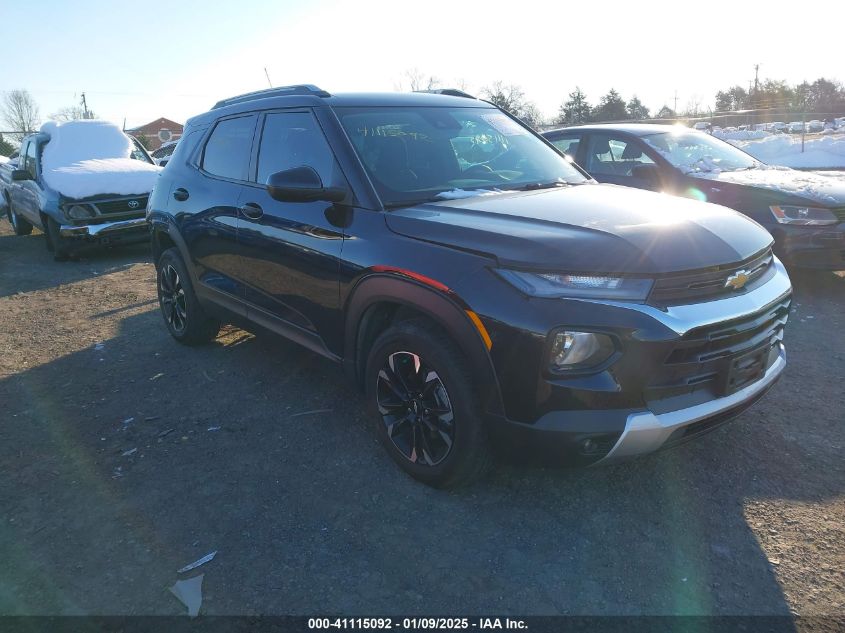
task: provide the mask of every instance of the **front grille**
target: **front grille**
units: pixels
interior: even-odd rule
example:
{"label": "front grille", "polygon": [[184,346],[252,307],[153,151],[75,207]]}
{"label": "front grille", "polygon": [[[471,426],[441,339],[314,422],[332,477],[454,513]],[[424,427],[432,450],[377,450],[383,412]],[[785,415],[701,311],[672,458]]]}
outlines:
{"label": "front grille", "polygon": [[[649,304],[659,307],[704,301],[721,295],[740,294],[748,291],[765,282],[773,271],[773,258],[771,248],[737,264],[713,267],[692,273],[684,273],[662,277],[656,280],[648,299]],[[748,278],[743,287],[739,291],[725,284],[727,280],[739,271],[744,271]]]}
{"label": "front grille", "polygon": [[147,203],[147,196],[137,196],[96,202],[95,204],[100,213],[104,215],[108,215],[132,213],[144,213]]}
{"label": "front grille", "polygon": [[667,356],[660,371],[646,391],[647,401],[658,400],[687,395],[699,390],[708,390],[710,397],[718,397],[727,395],[759,379],[775,358],[788,317],[791,299],[786,298],[744,318],[694,329],[688,332]]}

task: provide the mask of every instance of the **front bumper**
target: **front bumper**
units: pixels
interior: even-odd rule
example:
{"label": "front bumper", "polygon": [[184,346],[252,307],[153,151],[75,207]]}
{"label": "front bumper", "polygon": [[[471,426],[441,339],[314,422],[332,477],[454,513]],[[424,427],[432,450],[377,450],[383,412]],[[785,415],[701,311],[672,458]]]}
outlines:
{"label": "front bumper", "polygon": [[776,240],[775,249],[779,257],[790,267],[826,270],[838,270],[845,269],[845,222],[838,225],[823,227],[791,226],[782,226],[769,228]]}
{"label": "front bumper", "polygon": [[[786,365],[784,346],[780,346],[777,359],[759,380],[730,395],[687,408],[656,415],[650,411],[639,412],[628,415],[622,435],[607,455],[597,463],[602,464],[621,461],[635,456],[654,452],[668,443],[681,440],[692,430],[699,432],[710,430],[720,423],[728,421],[741,413],[759,399],[778,380]],[[691,427],[698,424],[702,425],[695,429]]]}
{"label": "front bumper", "polygon": [[141,217],[97,224],[81,225],[61,225],[60,230],[60,235],[65,238],[99,242],[117,242],[142,241],[149,237],[149,226],[145,217]]}

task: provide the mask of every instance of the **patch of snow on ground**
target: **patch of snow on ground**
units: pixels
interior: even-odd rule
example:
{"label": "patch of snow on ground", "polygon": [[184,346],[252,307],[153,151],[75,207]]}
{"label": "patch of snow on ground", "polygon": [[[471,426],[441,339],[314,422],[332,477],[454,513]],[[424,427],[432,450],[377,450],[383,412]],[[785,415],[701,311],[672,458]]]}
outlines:
{"label": "patch of snow on ground", "polygon": [[105,194],[121,196],[145,194],[151,192],[161,170],[158,166],[130,158],[134,146],[130,138],[111,122],[93,120],[61,122],[50,121],[44,124],[40,131],[49,135],[51,139],[44,149],[42,157],[42,172],[47,185],[68,198],[79,199]]}
{"label": "patch of snow on ground", "polygon": [[9,158],[5,156],[0,155],[0,164],[3,164],[9,162]]}
{"label": "patch of snow on ground", "polygon": [[749,141],[733,140],[728,141],[765,163],[798,168],[845,168],[845,134],[832,134],[805,139],[803,154],[801,150],[801,135],[770,135],[762,139]]}

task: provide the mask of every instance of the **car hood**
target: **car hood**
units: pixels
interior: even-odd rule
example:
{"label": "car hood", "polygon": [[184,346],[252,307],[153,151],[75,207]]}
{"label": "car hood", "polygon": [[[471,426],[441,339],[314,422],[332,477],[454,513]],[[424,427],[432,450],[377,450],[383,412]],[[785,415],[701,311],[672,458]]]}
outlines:
{"label": "car hood", "polygon": [[386,223],[391,230],[405,236],[483,254],[497,259],[500,265],[510,267],[581,272],[618,272],[652,274],[696,269],[735,263],[756,254],[771,244],[772,238],[762,227],[740,214],[716,205],[612,185],[585,184],[571,187],[524,192],[501,193],[425,204],[393,211],[386,215]]}
{"label": "car hood", "polygon": [[823,175],[775,166],[766,166],[758,169],[713,173],[697,173],[688,175],[714,183],[728,183],[754,189],[764,189],[789,198],[783,202],[792,202],[791,198],[797,198],[808,203],[829,207],[845,205],[845,181]]}

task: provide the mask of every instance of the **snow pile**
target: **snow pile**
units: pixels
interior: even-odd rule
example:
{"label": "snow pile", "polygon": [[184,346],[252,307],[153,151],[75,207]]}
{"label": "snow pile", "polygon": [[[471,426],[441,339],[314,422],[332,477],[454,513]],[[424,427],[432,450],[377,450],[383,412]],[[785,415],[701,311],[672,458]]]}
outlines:
{"label": "snow pile", "polygon": [[44,148],[42,158],[42,170],[44,179],[49,187],[69,198],[78,199],[101,195],[137,195],[150,193],[162,168],[130,157],[134,147],[132,140],[115,125],[106,121],[92,120],[81,120],[61,123],[51,121],[44,124],[40,130],[51,138]]}
{"label": "snow pile", "polygon": [[0,164],[3,164],[9,162],[9,158],[5,156],[0,155]]}
{"label": "snow pile", "polygon": [[759,130],[738,130],[734,131],[716,130],[713,133],[714,136],[723,140],[749,140],[766,138],[772,136],[770,132]]}
{"label": "snow pile", "polygon": [[801,168],[845,168],[845,134],[835,134],[805,139],[803,154],[801,150],[801,135],[772,135],[759,140],[746,141],[734,140],[729,142],[750,154],[759,160],[770,164]]}

